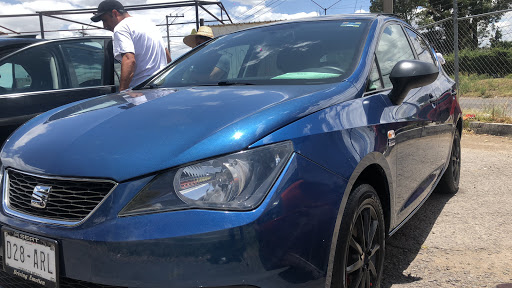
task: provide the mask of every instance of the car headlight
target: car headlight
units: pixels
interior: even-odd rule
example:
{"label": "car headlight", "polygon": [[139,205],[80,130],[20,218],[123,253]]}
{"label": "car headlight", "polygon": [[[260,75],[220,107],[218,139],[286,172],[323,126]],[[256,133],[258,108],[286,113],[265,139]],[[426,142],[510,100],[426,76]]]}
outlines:
{"label": "car headlight", "polygon": [[270,188],[285,166],[293,151],[293,145],[289,142],[280,143],[223,156],[165,172],[155,177],[128,205],[124,207],[118,216],[125,216],[188,209],[205,209],[243,211],[251,210],[257,207],[264,199]]}

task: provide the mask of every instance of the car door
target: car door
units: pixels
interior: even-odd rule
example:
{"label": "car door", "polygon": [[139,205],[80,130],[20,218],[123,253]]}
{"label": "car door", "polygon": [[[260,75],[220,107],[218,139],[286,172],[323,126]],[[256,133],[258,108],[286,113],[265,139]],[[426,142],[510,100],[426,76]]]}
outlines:
{"label": "car door", "polygon": [[0,60],[0,142],[3,143],[8,136],[19,126],[36,115],[54,108],[76,101],[109,93],[115,92],[113,60],[109,38],[83,38],[79,39],[50,41],[29,46]]}
{"label": "car door", "polygon": [[[447,158],[450,151],[452,135],[453,130],[449,120],[450,116],[451,101],[451,85],[446,80],[444,73],[439,73],[437,80],[433,83],[422,88],[424,94],[428,94],[432,107],[423,112],[429,114],[424,116],[431,120],[425,127],[424,132],[425,140],[430,142],[429,148],[431,161],[435,162],[434,168],[439,176],[446,163]],[[407,33],[417,55],[418,60],[438,66],[438,64],[431,48],[425,40],[421,36],[411,29],[404,27]]]}
{"label": "car door", "polygon": [[[394,147],[395,159],[395,193],[394,198],[397,224],[407,217],[424,197],[426,192],[431,188],[436,178],[432,173],[436,166],[432,158],[433,151],[431,145],[436,143],[426,142],[425,127],[432,124],[431,117],[435,108],[430,101],[429,95],[423,87],[411,90],[401,104],[392,108],[394,127],[393,132],[395,136],[391,143]],[[401,24],[397,22],[390,22],[382,31],[377,45],[374,69],[370,75],[369,90],[378,90],[383,89],[383,94],[388,94],[393,86],[389,78],[392,69],[400,60],[415,60],[416,56],[404,31]]]}

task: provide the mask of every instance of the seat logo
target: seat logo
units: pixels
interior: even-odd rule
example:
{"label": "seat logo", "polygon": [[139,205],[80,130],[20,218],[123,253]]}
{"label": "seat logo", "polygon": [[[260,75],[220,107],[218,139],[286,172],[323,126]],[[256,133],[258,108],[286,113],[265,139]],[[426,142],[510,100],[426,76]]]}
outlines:
{"label": "seat logo", "polygon": [[41,208],[46,208],[48,198],[51,188],[51,186],[36,186],[33,191],[31,199],[31,205],[32,207]]}

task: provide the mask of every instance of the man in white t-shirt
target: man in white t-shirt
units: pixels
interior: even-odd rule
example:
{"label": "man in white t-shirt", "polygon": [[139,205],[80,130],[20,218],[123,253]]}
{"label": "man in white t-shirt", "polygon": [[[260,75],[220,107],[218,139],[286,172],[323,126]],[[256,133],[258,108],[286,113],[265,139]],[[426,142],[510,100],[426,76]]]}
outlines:
{"label": "man in white t-shirt", "polygon": [[155,25],[150,24],[135,17],[130,16],[121,3],[115,0],[105,0],[100,3],[97,11],[91,19],[94,22],[102,21],[104,28],[113,32],[113,47],[114,57],[121,62],[120,91],[127,89],[141,83],[144,80],[158,71],[172,61],[170,54],[165,45],[160,34]]}

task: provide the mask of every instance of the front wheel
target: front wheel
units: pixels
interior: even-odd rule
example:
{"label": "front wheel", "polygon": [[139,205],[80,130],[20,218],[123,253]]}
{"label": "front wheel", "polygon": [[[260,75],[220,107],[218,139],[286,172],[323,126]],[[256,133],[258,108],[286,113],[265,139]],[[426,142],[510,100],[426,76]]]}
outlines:
{"label": "front wheel", "polygon": [[356,187],[349,197],[344,214],[338,240],[333,271],[333,278],[331,287],[342,288],[360,287],[369,288],[373,288],[380,287],[382,277],[385,251],[385,228],[383,210],[378,196],[374,188],[371,185],[363,184]]}

